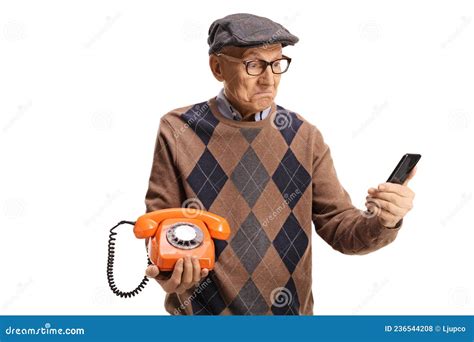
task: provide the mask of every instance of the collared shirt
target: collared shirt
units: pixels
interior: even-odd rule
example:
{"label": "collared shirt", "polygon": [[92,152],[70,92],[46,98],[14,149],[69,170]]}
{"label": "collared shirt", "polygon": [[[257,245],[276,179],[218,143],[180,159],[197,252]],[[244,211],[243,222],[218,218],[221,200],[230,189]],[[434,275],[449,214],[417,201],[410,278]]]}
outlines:
{"label": "collared shirt", "polygon": [[[223,88],[219,93],[216,98],[218,108],[221,114],[230,119],[238,121],[242,121],[243,117],[230,103],[226,97]],[[254,121],[259,121],[265,119],[271,110],[271,106],[261,111],[256,113],[249,116],[254,118]]]}

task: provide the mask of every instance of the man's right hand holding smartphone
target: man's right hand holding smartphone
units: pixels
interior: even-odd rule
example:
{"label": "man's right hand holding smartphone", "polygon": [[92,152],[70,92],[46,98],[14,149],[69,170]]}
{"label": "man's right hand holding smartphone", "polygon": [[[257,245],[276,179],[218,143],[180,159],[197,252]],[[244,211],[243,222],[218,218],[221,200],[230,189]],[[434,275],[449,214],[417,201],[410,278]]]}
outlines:
{"label": "man's right hand holding smartphone", "polygon": [[422,155],[406,154],[401,160],[389,178],[387,182],[379,184],[377,188],[372,188],[368,189],[368,194],[365,204],[369,212],[374,213],[378,218],[380,223],[387,228],[395,228],[403,218],[413,207],[413,201],[415,194],[408,186],[409,181],[413,178],[416,172],[416,164]]}

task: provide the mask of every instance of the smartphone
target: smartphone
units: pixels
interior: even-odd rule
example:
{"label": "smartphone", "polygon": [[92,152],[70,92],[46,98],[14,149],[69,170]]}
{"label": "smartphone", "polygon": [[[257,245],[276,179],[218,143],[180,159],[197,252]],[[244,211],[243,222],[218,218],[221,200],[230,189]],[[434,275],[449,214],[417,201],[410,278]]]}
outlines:
{"label": "smartphone", "polygon": [[395,168],[390,176],[387,181],[392,183],[401,184],[407,179],[408,175],[416,165],[421,158],[421,154],[405,154],[401,159]]}

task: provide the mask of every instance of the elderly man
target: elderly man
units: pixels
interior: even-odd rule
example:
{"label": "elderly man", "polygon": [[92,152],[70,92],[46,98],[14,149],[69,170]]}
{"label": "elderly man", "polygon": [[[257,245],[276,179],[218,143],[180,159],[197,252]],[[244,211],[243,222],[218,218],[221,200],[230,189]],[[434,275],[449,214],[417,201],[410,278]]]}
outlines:
{"label": "elderly man", "polygon": [[224,85],[219,94],[207,101],[174,110],[163,116],[160,125],[146,200],[147,211],[177,207],[190,202],[227,219],[233,232],[228,241],[216,240],[216,264],[214,270],[201,269],[197,260],[180,258],[172,272],[160,272],[156,266],[147,267],[146,274],[155,278],[167,293],[165,307],[170,314],[205,314],[209,315],[242,314],[310,315],[313,311],[311,264],[311,243],[312,221],[318,234],[335,249],[345,254],[366,254],[385,246],[394,240],[402,224],[402,219],[411,208],[414,194],[407,186],[387,183],[368,189],[367,212],[353,207],[350,197],[338,180],[329,149],[318,129],[298,114],[274,103],[282,74],[288,71],[292,59],[282,54],[282,48],[296,43],[299,39],[282,26],[266,18],[248,14],[234,14],[215,21],[209,29],[209,64],[214,77]]}

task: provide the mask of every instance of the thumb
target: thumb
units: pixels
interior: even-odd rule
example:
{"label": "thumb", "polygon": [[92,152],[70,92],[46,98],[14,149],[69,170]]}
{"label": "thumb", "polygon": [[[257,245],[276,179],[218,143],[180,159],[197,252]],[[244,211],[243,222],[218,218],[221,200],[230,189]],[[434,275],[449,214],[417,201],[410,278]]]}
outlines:
{"label": "thumb", "polygon": [[152,265],[148,266],[145,272],[146,276],[150,278],[154,278],[158,276],[160,272],[158,267],[155,265]]}
{"label": "thumb", "polygon": [[402,185],[405,186],[406,186],[411,179],[415,176],[417,170],[417,166],[415,166],[410,172],[408,175],[407,179],[404,181]]}

